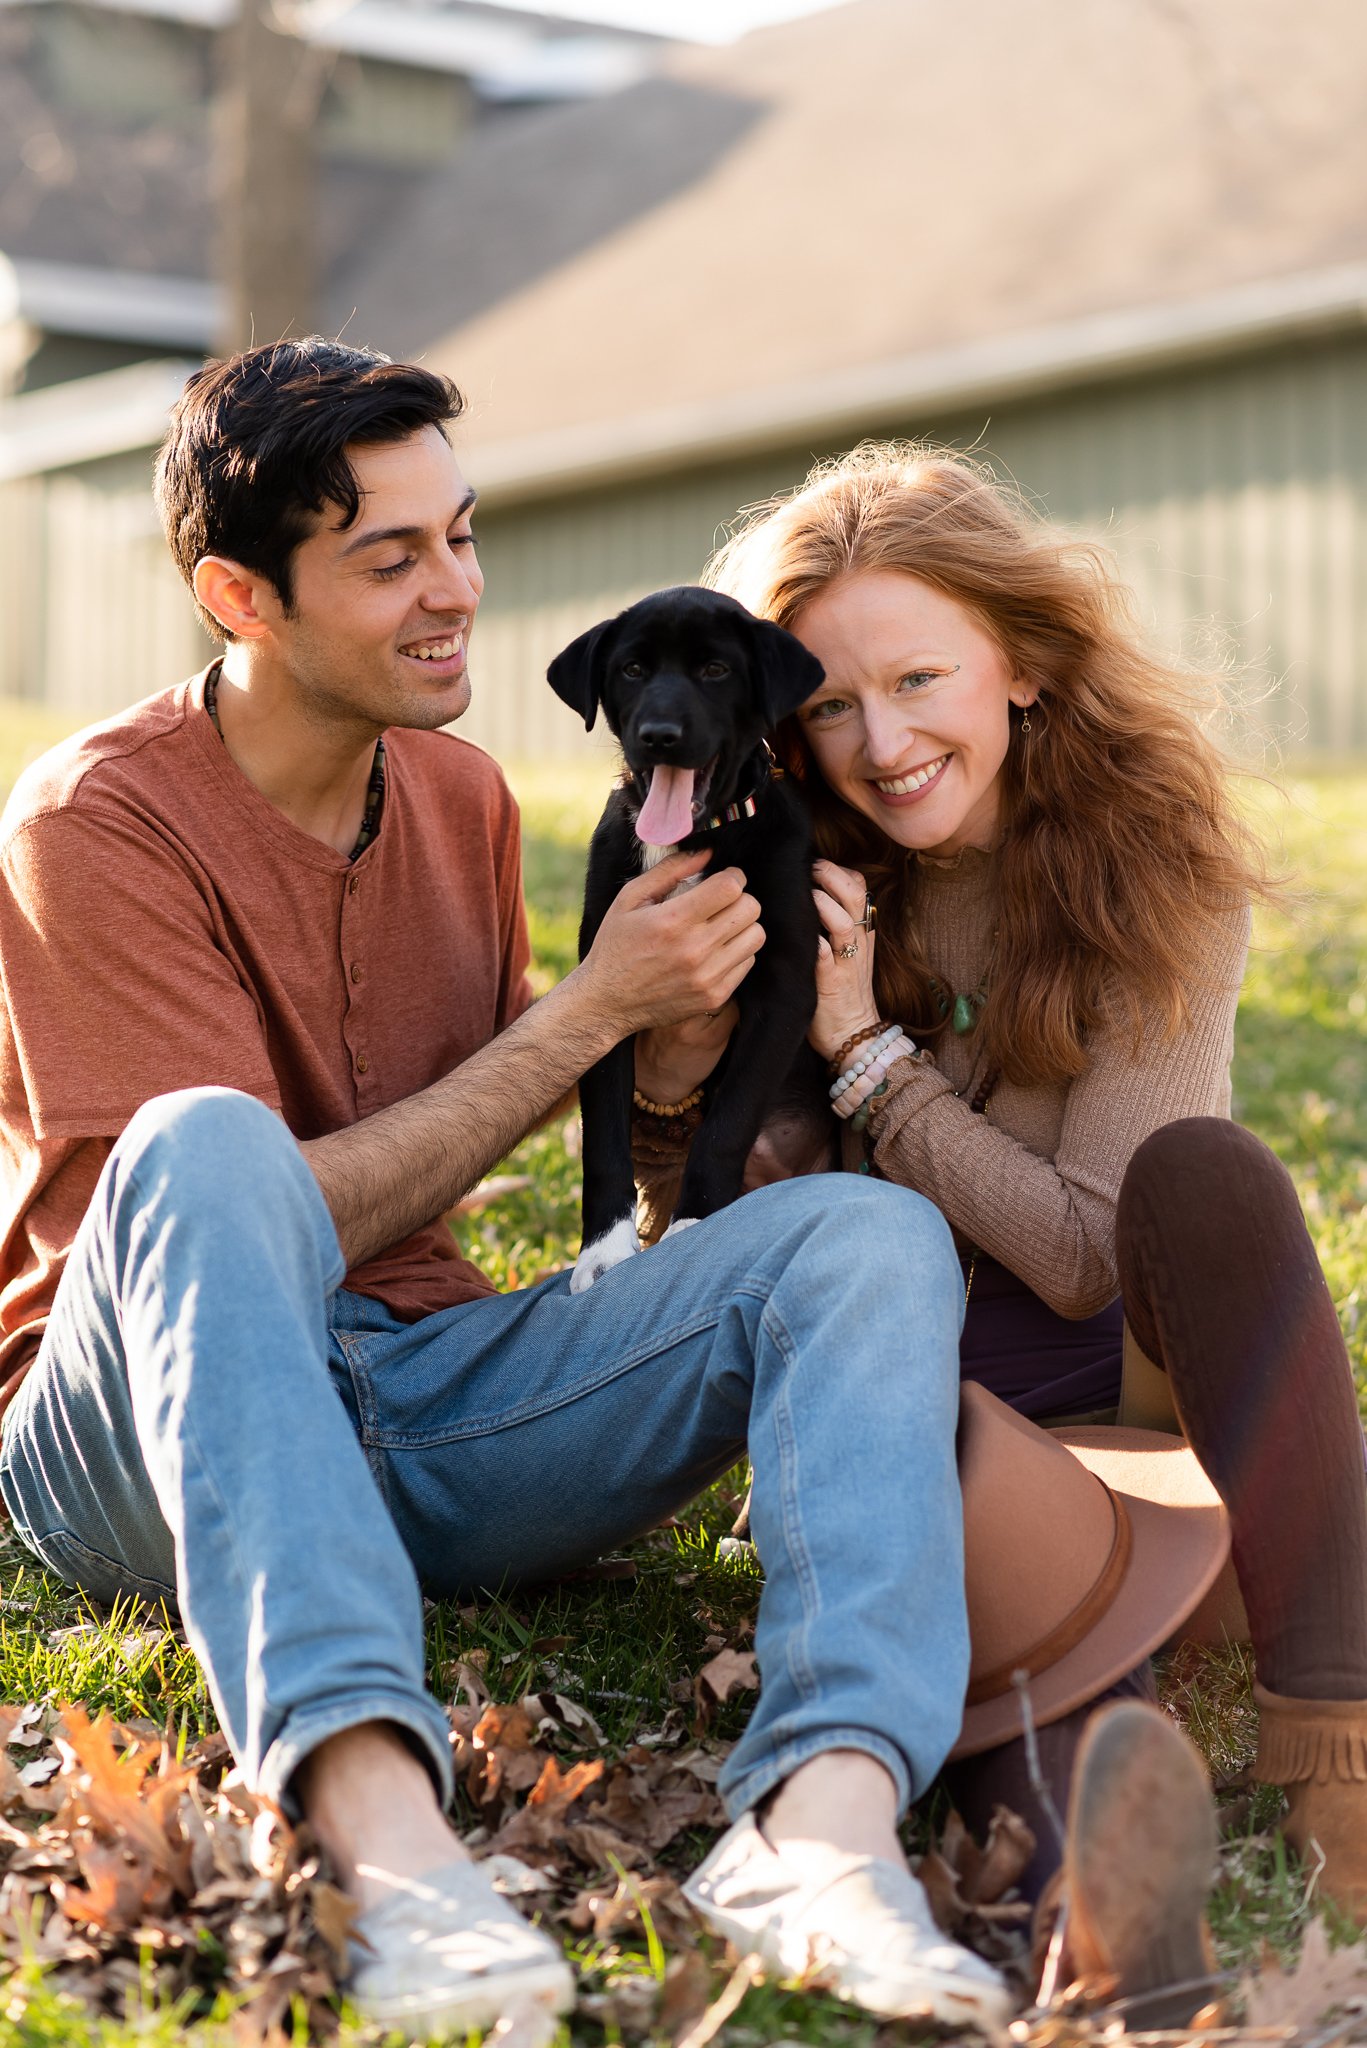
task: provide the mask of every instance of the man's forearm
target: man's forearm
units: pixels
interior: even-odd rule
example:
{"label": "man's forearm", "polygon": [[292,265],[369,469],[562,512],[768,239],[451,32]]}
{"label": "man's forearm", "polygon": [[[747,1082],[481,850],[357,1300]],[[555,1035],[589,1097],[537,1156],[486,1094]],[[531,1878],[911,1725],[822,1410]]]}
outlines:
{"label": "man's forearm", "polygon": [[480,1051],[426,1090],[343,1130],[303,1143],[301,1148],[329,1206],[349,1268],[397,1244],[445,1212],[571,1093],[581,1074],[616,1042],[611,1028],[584,998],[578,976],[572,975]]}

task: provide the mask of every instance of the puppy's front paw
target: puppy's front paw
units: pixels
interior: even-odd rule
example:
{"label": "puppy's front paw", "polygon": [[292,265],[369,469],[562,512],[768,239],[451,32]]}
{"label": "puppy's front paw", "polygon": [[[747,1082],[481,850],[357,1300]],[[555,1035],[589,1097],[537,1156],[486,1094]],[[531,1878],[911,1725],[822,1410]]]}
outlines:
{"label": "puppy's front paw", "polygon": [[701,1220],[699,1217],[676,1217],[663,1234],[661,1242],[693,1226]]}
{"label": "puppy's front paw", "polygon": [[628,1216],[620,1219],[610,1230],[582,1249],[575,1266],[571,1281],[571,1294],[586,1291],[607,1272],[642,1249],[632,1217]]}

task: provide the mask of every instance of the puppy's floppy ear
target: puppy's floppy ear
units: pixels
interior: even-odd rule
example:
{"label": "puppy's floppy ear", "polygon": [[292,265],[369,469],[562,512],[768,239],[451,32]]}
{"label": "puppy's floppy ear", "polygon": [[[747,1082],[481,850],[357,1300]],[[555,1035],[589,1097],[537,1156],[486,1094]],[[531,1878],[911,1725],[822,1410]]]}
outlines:
{"label": "puppy's floppy ear", "polygon": [[799,706],[824,681],[824,667],[794,635],[770,622],[756,619],[750,625],[755,654],[759,704],[766,726],[772,728]]}
{"label": "puppy's floppy ear", "polygon": [[599,706],[608,637],[616,623],[615,619],[602,622],[573,641],[552,660],[547,671],[547,679],[558,696],[582,716],[587,730],[592,730]]}

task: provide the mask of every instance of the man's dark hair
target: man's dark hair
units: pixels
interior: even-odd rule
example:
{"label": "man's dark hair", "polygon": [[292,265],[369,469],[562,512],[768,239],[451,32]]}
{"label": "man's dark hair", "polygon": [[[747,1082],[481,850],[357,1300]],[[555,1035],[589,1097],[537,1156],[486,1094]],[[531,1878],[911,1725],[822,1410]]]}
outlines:
{"label": "man's dark hair", "polygon": [[[208,364],[189,379],[172,412],[170,428],[157,458],[154,489],[167,540],[181,573],[191,585],[196,563],[206,555],[223,555],[270,579],[288,615],[293,603],[292,556],[328,505],[340,508],[344,529],[361,513],[361,493],[347,451],[351,447],[393,443],[432,425],[443,428],[463,412],[465,399],[449,379],[431,371],[318,337],[278,341]],[[216,638],[229,637],[221,624],[195,603],[203,625]]]}

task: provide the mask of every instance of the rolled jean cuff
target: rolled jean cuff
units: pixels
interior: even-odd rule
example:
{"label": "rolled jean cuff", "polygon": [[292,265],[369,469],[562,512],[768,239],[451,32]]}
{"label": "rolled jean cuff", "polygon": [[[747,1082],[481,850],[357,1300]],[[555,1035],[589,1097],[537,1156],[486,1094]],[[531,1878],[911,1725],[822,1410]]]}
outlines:
{"label": "rolled jean cuff", "polygon": [[913,1779],[905,1755],[896,1745],[867,1727],[826,1727],[792,1739],[733,1780],[724,1772],[718,1788],[730,1819],[734,1820],[754,1809],[800,1767],[816,1756],[839,1750],[863,1752],[883,1765],[895,1783],[898,1819],[904,1815],[913,1797]]}
{"label": "rolled jean cuff", "polygon": [[299,1802],[290,1789],[294,1775],[308,1755],[333,1735],[376,1721],[390,1724],[412,1738],[415,1750],[433,1778],[435,1791],[442,1810],[447,1811],[455,1794],[449,1725],[439,1705],[406,1695],[376,1693],[334,1703],[324,1710],[292,1714],[287,1730],[268,1748],[252,1790],[276,1804],[294,1822],[300,1818]]}

